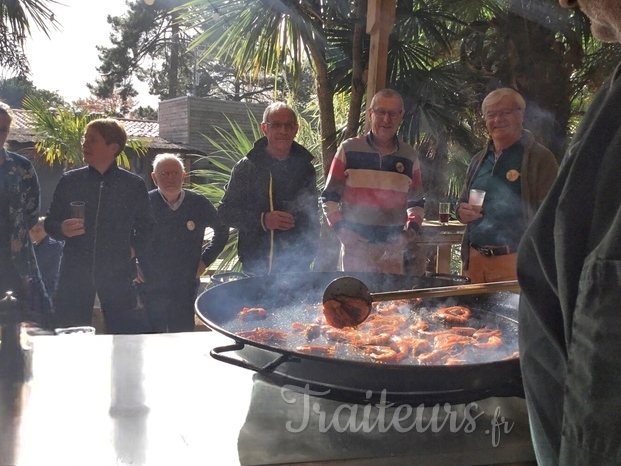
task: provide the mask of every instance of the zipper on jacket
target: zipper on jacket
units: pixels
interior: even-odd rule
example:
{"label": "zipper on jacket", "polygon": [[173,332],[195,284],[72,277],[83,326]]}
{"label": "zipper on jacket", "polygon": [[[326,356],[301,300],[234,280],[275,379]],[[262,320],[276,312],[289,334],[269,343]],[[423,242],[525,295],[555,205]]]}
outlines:
{"label": "zipper on jacket", "polygon": [[102,191],[104,186],[104,181],[102,180],[99,185],[99,190],[97,207],[95,221],[94,241],[93,254],[92,280],[94,285],[96,284],[95,277],[95,271],[97,248],[98,224],[99,211],[100,209]]}

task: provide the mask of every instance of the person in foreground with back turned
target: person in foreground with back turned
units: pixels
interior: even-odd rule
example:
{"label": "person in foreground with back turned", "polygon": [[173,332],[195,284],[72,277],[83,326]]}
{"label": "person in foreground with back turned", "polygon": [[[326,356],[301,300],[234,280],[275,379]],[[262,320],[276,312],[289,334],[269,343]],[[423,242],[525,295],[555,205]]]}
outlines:
{"label": "person in foreground with back turned", "polygon": [[[480,283],[516,280],[516,263],[518,246],[523,234],[556,178],[558,166],[554,156],[547,148],[536,142],[533,134],[522,127],[526,104],[521,95],[511,88],[500,88],[489,93],[482,102],[482,111],[490,138],[488,145],[473,157],[468,167],[466,183],[456,206],[456,216],[466,226],[461,246],[463,274],[471,279],[472,283]],[[470,204],[470,189],[485,191],[482,210]]]}
{"label": "person in foreground with back turned", "polygon": [[[194,304],[201,276],[208,266],[215,261],[225,246],[229,235],[229,229],[219,221],[216,209],[210,201],[202,195],[181,188],[186,174],[181,160],[174,154],[159,154],[154,158],[152,178],[157,188],[148,193],[156,221],[153,238],[149,251],[143,260],[151,270],[151,277],[147,283],[146,307],[152,332],[185,332],[194,330]],[[213,228],[213,236],[208,246],[203,247],[206,228]]]}
{"label": "person in foreground with back turned", "polygon": [[[539,465],[611,465],[621,463],[621,309],[621,192],[619,181],[621,170],[621,89],[620,68],[618,67],[594,98],[569,146],[556,181],[522,240],[518,255],[518,278],[522,291],[519,307],[519,336],[521,365],[534,447]],[[606,42],[621,42],[621,3],[617,0],[559,0],[563,7],[577,6],[590,18],[593,35]]]}
{"label": "person in foreground with back turned", "polygon": [[259,275],[287,272],[308,272],[314,260],[318,247],[320,222],[315,170],[312,163],[313,155],[294,140],[298,130],[297,115],[291,107],[281,102],[269,104],[264,113],[261,128],[265,136],[256,141],[252,150],[234,166],[226,191],[218,208],[220,219],[223,223],[238,230],[238,253],[244,272]]}

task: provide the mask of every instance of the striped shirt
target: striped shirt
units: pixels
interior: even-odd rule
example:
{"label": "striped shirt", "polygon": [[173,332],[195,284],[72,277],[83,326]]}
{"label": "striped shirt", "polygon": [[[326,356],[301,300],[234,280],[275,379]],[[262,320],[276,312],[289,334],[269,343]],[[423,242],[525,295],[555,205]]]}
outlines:
{"label": "striped shirt", "polygon": [[365,135],[349,139],[341,144],[332,163],[322,195],[323,209],[329,224],[334,230],[344,227],[353,231],[372,242],[390,242],[404,227],[418,229],[424,217],[424,203],[419,160],[416,152],[411,146],[395,138],[397,150],[390,154],[381,156],[379,149],[373,144],[372,132]]}

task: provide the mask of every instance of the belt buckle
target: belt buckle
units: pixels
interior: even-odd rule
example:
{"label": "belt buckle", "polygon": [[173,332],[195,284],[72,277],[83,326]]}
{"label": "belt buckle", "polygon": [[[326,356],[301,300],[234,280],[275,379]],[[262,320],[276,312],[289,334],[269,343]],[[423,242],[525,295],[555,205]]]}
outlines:
{"label": "belt buckle", "polygon": [[493,257],[494,255],[493,249],[481,247],[479,250],[485,257]]}

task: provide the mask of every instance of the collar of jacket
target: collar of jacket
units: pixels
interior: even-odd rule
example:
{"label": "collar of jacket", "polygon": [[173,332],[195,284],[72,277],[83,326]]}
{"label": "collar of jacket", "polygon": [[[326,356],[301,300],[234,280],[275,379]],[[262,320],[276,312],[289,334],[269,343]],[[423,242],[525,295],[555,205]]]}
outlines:
{"label": "collar of jacket", "polygon": [[[510,146],[504,149],[503,148],[503,152],[508,150],[512,148],[517,145],[521,145],[525,150],[536,142],[533,134],[527,129],[523,129],[522,134],[520,138]],[[493,140],[490,138],[487,145],[487,153],[494,150]]]}
{"label": "collar of jacket", "polygon": [[[270,157],[266,150],[267,144],[267,137],[264,136],[256,141],[252,150],[247,155],[248,159],[256,163],[265,158]],[[294,141],[292,144],[290,152],[290,157],[300,157],[306,160],[311,163],[314,157],[310,152],[301,145]]]}
{"label": "collar of jacket", "polygon": [[88,164],[88,168],[89,174],[96,174],[100,176],[107,176],[114,172],[118,170],[119,168],[115,159],[112,163],[104,173],[102,174],[96,169]]}

